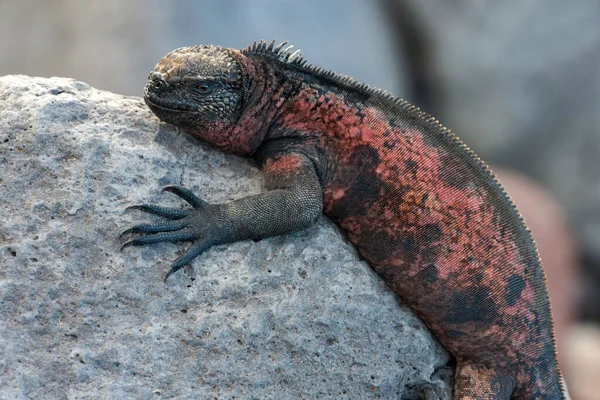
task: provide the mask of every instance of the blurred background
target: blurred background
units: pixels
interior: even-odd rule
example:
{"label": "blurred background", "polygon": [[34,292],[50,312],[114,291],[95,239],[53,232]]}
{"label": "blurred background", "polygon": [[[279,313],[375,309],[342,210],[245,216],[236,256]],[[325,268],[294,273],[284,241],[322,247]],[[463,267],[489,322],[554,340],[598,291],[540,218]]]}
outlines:
{"label": "blurred background", "polygon": [[0,75],[11,74],[73,77],[101,89],[140,97],[148,73],[162,56],[174,48],[198,44],[214,44],[241,49],[257,39],[287,40],[302,50],[308,62],[348,74],[366,83],[392,91],[434,115],[460,137],[494,169],[532,228],[547,272],[557,328],[557,338],[562,365],[574,400],[600,399],[600,213],[600,2],[589,0],[560,1],[556,0],[303,0],[217,0],[209,1],[175,0],[83,1],[75,0],[0,0]]}

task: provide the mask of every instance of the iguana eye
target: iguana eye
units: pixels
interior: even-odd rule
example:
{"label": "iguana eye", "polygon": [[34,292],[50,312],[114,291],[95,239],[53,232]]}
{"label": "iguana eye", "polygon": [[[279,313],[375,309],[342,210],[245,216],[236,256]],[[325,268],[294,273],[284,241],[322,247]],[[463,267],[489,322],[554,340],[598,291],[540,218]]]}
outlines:
{"label": "iguana eye", "polygon": [[201,93],[205,93],[209,91],[210,89],[211,88],[207,85],[205,84],[199,84],[195,86],[196,90]]}

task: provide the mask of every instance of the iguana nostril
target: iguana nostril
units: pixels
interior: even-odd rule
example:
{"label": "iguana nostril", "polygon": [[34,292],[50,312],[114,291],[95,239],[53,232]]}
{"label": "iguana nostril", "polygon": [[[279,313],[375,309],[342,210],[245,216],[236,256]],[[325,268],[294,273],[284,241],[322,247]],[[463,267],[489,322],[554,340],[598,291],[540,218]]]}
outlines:
{"label": "iguana nostril", "polygon": [[161,90],[166,87],[166,82],[165,82],[162,80],[153,80],[152,85],[154,90],[158,91]]}

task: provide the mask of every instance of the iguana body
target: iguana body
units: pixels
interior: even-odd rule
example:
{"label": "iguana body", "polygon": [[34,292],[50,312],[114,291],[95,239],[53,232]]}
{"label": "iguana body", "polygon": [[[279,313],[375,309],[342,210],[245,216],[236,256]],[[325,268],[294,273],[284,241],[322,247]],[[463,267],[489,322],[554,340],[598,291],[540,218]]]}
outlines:
{"label": "iguana body", "polygon": [[176,125],[226,152],[255,157],[265,174],[267,192],[220,205],[206,204],[184,188],[167,187],[195,206],[193,210],[174,210],[148,204],[135,207],[170,218],[169,222],[133,227],[125,232],[155,233],[129,240],[124,246],[169,241],[196,240],[189,253],[176,261],[167,277],[211,246],[250,238],[258,239],[304,228],[314,223],[322,211],[342,227],[362,255],[401,299],[409,305],[457,360],[455,399],[565,399],[556,356],[551,313],[544,275],[532,238],[515,208],[487,167],[449,131],[417,108],[386,93],[358,83],[352,79],[309,65],[296,53],[261,42],[241,51],[212,46],[199,46],[174,50],[161,60],[150,75],[145,92],[146,103],[160,119]]}

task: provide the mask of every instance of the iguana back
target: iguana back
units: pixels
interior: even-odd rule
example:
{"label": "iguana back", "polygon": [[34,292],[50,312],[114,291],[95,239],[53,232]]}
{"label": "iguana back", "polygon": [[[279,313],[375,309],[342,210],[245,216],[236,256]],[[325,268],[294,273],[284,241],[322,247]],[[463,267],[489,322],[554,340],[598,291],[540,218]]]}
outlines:
{"label": "iguana back", "polygon": [[[262,238],[312,225],[322,210],[346,231],[351,242],[398,296],[416,312],[457,360],[455,399],[561,399],[565,398],[557,361],[550,306],[544,275],[534,242],[516,209],[488,168],[455,136],[427,114],[385,92],[367,87],[347,77],[307,65],[299,54],[261,42],[241,51],[210,46],[177,49],[161,60],[149,78],[144,98],[160,119],[175,124],[226,152],[254,156],[265,172],[267,192],[222,205],[207,205],[182,188],[170,188],[192,203],[197,209],[176,217],[147,204],[145,210],[183,221],[162,230],[179,232],[150,235],[125,243],[136,245],[164,241],[198,239],[191,251],[175,263],[170,274],[212,245],[250,238]],[[143,224],[128,231],[148,233],[158,232]]]}

